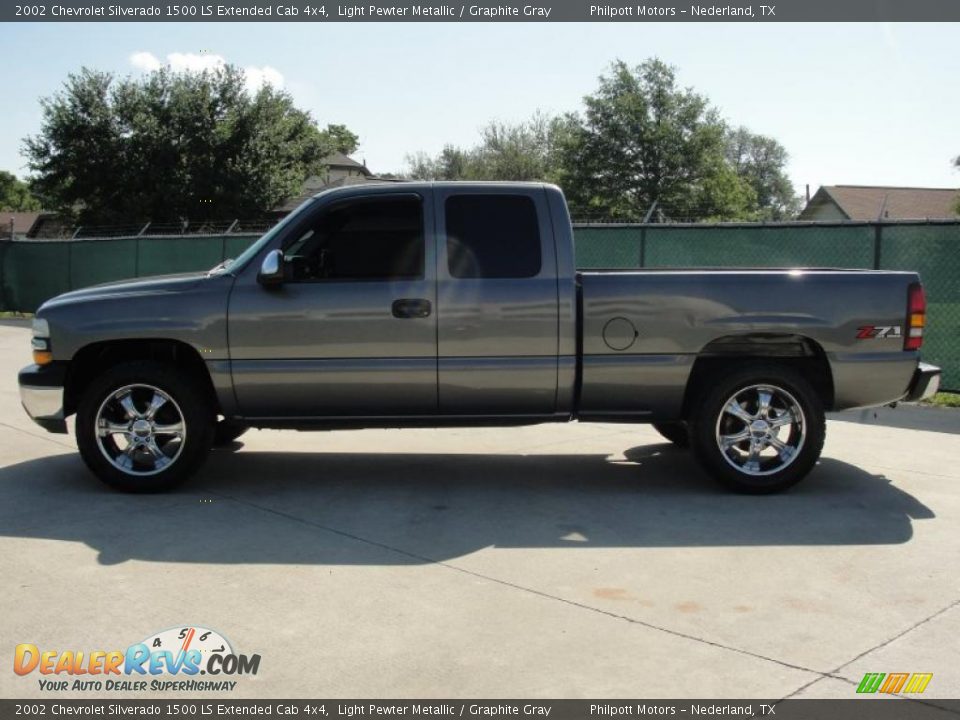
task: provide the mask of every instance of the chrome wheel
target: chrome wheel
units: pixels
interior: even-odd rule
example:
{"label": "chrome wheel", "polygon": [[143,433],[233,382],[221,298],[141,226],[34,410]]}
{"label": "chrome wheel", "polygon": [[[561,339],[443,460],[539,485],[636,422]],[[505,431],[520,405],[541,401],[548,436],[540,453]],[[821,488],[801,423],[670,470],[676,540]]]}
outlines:
{"label": "chrome wheel", "polygon": [[716,443],[725,461],[739,472],[754,476],[772,475],[786,468],[796,460],[805,442],[807,427],[803,410],[794,396],[782,388],[768,384],[757,384],[739,390],[724,403],[716,423]]}
{"label": "chrome wheel", "polygon": [[116,468],[127,475],[142,476],[155,475],[175,463],[182,453],[186,439],[186,425],[182,411],[170,395],[156,387],[144,384],[125,385],[113,392],[102,402],[97,412],[95,426],[98,446],[102,454]]}

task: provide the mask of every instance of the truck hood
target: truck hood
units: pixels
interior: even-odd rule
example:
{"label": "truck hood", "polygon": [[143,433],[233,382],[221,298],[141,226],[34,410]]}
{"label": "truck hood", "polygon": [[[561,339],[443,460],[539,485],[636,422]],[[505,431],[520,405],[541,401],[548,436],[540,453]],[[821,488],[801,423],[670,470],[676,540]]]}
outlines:
{"label": "truck hood", "polygon": [[95,300],[149,296],[183,292],[192,289],[208,278],[207,272],[187,273],[157,276],[105,283],[61,294],[49,300],[42,305],[38,312],[56,307]]}

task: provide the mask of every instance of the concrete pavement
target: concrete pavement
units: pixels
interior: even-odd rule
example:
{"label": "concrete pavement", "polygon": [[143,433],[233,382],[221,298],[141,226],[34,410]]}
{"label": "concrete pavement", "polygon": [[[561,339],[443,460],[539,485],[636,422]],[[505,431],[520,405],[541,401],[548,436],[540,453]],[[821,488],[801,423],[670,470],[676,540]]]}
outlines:
{"label": "concrete pavement", "polygon": [[[9,660],[18,642],[59,650],[123,648],[167,627],[198,625],[219,630],[240,652],[261,654],[260,672],[223,697],[852,697],[864,672],[933,672],[924,700],[960,696],[960,585],[956,579],[960,552],[960,437],[954,434],[831,421],[823,461],[804,483],[784,495],[755,498],[727,494],[701,473],[690,458],[644,426],[570,424],[503,429],[391,430],[315,433],[251,431],[230,449],[215,452],[199,477],[175,494],[137,497],[110,492],[85,470],[71,436],[48,435],[29,421],[17,400],[15,370],[29,362],[29,331],[20,323],[2,323],[0,338],[0,648]],[[19,678],[8,668],[0,670],[0,697],[42,697],[35,674]]]}

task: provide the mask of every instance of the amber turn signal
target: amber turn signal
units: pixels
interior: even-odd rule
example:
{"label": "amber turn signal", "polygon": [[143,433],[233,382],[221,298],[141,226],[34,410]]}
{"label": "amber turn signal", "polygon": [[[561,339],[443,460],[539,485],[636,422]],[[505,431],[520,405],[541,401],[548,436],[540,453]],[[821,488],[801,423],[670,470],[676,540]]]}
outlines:
{"label": "amber turn signal", "polygon": [[33,360],[36,365],[43,365],[50,364],[53,360],[52,352],[43,350],[33,350]]}

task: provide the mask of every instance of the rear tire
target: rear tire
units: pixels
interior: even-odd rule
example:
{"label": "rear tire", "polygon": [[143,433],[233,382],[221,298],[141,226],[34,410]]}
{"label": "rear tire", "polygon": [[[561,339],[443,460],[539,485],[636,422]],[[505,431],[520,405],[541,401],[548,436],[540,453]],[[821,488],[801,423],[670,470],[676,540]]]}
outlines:
{"label": "rear tire", "polygon": [[172,366],[153,361],[133,361],[109,368],[86,388],[77,407],[76,438],[82,459],[96,476],[111,487],[127,492],[144,493],[168,490],[182,482],[198,469],[207,456],[213,439],[215,417],[207,388],[195,378]]}
{"label": "rear tire", "polygon": [[689,445],[689,434],[687,424],[683,422],[664,422],[662,423],[653,423],[653,428],[663,437],[675,445],[680,448],[687,448]]}
{"label": "rear tire", "polygon": [[728,374],[712,385],[694,406],[690,431],[691,446],[698,460],[709,474],[734,491],[752,494],[767,494],[782,491],[803,479],[815,465],[821,453],[825,437],[825,418],[821,400],[808,381],[801,375],[789,369],[772,364],[757,364]]}

